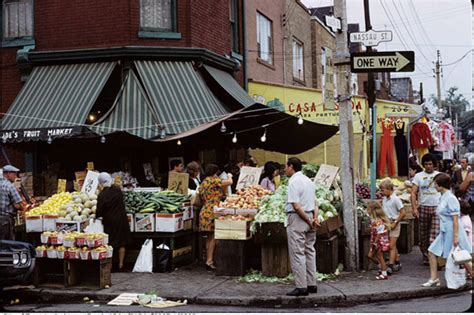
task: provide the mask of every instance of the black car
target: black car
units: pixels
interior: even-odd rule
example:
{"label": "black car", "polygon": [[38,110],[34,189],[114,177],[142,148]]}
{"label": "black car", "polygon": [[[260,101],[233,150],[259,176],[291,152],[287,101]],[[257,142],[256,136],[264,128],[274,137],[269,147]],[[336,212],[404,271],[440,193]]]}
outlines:
{"label": "black car", "polygon": [[23,242],[6,240],[0,240],[0,288],[7,286],[21,284],[25,282],[29,277],[34,269],[35,265],[35,250],[31,244]]}

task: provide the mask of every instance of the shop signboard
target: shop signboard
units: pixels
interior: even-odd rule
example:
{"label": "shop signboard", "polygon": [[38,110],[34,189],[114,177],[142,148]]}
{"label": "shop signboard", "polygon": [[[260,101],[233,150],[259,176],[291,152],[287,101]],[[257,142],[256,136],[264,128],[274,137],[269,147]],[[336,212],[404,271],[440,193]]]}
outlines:
{"label": "shop signboard", "polygon": [[237,184],[236,189],[239,190],[239,189],[254,185],[258,185],[262,171],[262,168],[244,166],[244,167],[241,168],[240,173]]}
{"label": "shop signboard", "polygon": [[90,171],[94,171],[95,167],[94,169],[94,162],[87,162],[87,170]]}
{"label": "shop signboard", "polygon": [[58,193],[65,192],[66,190],[66,183],[67,183],[66,179],[58,179],[58,187],[57,191]]}
{"label": "shop signboard", "polygon": [[98,172],[88,171],[85,179],[84,184],[82,187],[81,192],[89,194],[93,194],[96,193],[99,182],[98,179],[100,174]]}
{"label": "shop signboard", "polygon": [[188,193],[189,181],[189,174],[185,173],[179,173],[174,171],[170,171],[169,174],[168,185],[168,189],[176,192],[183,195],[187,195]]}
{"label": "shop signboard", "polygon": [[314,183],[323,186],[327,188],[331,188],[333,182],[339,170],[339,167],[329,165],[325,164],[322,164],[319,169],[317,174],[314,180]]}

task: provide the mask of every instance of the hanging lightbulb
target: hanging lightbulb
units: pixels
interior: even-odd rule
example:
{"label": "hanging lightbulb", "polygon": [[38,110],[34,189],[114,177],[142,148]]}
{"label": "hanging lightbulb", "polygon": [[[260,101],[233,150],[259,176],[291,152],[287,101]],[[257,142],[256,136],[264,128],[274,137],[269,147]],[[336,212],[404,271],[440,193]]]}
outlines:
{"label": "hanging lightbulb", "polygon": [[50,135],[47,140],[48,145],[49,144],[52,144],[52,139]]}
{"label": "hanging lightbulb", "polygon": [[232,139],[233,144],[234,143],[237,143],[237,135],[235,132],[234,135]]}
{"label": "hanging lightbulb", "polygon": [[179,146],[182,144],[180,140],[178,140],[177,143],[178,147]]}
{"label": "hanging lightbulb", "polygon": [[300,113],[297,123],[300,125],[301,125],[305,122],[304,121],[302,117]]}
{"label": "hanging lightbulb", "polygon": [[224,122],[222,122],[220,130],[223,134],[224,133],[228,130],[227,129],[225,125]]}
{"label": "hanging lightbulb", "polygon": [[163,139],[167,136],[166,135],[165,128],[162,128],[160,134],[160,138]]}
{"label": "hanging lightbulb", "polygon": [[106,140],[105,136],[102,136],[100,141],[103,145],[106,141]]}
{"label": "hanging lightbulb", "polygon": [[261,138],[260,137],[261,142],[266,142],[266,128],[264,132],[264,133]]}

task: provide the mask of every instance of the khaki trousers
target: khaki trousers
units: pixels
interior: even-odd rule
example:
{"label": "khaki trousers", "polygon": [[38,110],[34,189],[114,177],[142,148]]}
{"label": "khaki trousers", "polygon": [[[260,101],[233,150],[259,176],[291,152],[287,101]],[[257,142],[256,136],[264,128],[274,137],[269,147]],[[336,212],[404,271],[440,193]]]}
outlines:
{"label": "khaki trousers", "polygon": [[[295,278],[295,283],[297,288],[305,288],[316,285],[316,252],[314,247],[316,239],[316,232],[304,221],[300,217],[297,213],[288,213],[288,220],[287,232],[288,240],[288,246],[291,266],[293,274]],[[311,218],[313,218],[313,213],[306,213]]]}

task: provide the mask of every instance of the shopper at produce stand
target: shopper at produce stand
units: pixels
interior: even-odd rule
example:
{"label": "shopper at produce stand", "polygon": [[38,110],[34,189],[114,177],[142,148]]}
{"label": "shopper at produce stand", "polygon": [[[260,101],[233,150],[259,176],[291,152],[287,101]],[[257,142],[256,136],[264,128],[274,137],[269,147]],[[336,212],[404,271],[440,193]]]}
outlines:
{"label": "shopper at produce stand", "polygon": [[428,248],[439,233],[439,219],[436,214],[436,209],[441,196],[434,186],[434,177],[440,173],[434,169],[437,164],[437,161],[435,156],[431,154],[425,154],[422,159],[422,164],[424,168],[424,171],[416,174],[413,180],[413,186],[411,196],[413,215],[419,218],[420,238],[420,248],[423,258],[423,262],[425,265],[429,265],[428,256]]}
{"label": "shopper at produce stand", "polygon": [[264,171],[262,175],[262,179],[260,181],[260,186],[272,192],[274,192],[276,189],[275,177],[279,174],[279,171],[274,163],[275,162],[267,162],[264,167]]}
{"label": "shopper at produce stand", "polygon": [[10,240],[14,240],[14,218],[18,210],[24,211],[22,203],[22,199],[18,191],[14,185],[19,169],[11,165],[7,165],[3,167],[3,176],[0,180],[0,239]]}
{"label": "shopper at produce stand", "polygon": [[207,234],[206,247],[207,256],[206,263],[206,268],[212,270],[216,269],[214,262],[214,254],[215,246],[214,229],[215,225],[214,208],[216,206],[224,199],[224,191],[228,186],[232,185],[232,174],[229,174],[230,178],[223,181],[218,177],[219,171],[219,167],[214,164],[207,164],[205,171],[205,178],[199,188],[199,193],[203,206],[200,213],[200,223],[199,225],[200,231]]}
{"label": "shopper at produce stand", "polygon": [[[182,161],[178,159],[174,159],[170,161],[170,171],[178,172],[179,173],[183,173],[184,171],[184,165]],[[167,189],[168,187],[169,173],[166,173],[163,177],[161,181],[160,186],[163,189]]]}
{"label": "shopper at produce stand", "polygon": [[189,181],[188,188],[195,191],[197,190],[200,184],[199,176],[200,174],[200,165],[195,162],[189,162],[187,166],[187,172],[189,175]]}
{"label": "shopper at produce stand", "polygon": [[286,203],[288,247],[292,271],[295,278],[296,289],[286,294],[289,296],[306,296],[310,293],[317,293],[316,278],[316,256],[315,249],[316,233],[315,229],[319,226],[318,215],[318,207],[316,207],[315,192],[315,186],[313,182],[301,172],[302,168],[302,162],[297,158],[291,158],[287,160],[285,171],[289,178]]}
{"label": "shopper at produce stand", "polygon": [[[460,204],[457,198],[450,192],[451,184],[451,180],[449,175],[441,173],[434,178],[435,188],[441,194],[441,198],[437,207],[437,214],[441,219],[441,227],[438,235],[429,248],[430,279],[421,286],[427,287],[436,286],[440,286],[440,282],[438,277],[437,262],[437,257],[448,258],[453,247],[458,247],[462,250],[466,250],[472,254],[472,240],[469,240],[463,227],[460,217]],[[468,266],[467,271],[472,274],[471,266]]]}
{"label": "shopper at produce stand", "polygon": [[99,174],[99,184],[102,190],[98,197],[96,218],[102,217],[102,221],[104,226],[104,232],[109,235],[109,244],[116,250],[118,250],[118,257],[119,261],[118,268],[120,272],[124,271],[124,262],[126,250],[126,247],[131,240],[130,229],[128,222],[123,194],[120,188],[114,185],[112,177],[107,173],[104,172]]}
{"label": "shopper at produce stand", "polygon": [[389,235],[390,247],[390,255],[388,267],[388,273],[390,274],[393,272],[399,271],[401,268],[401,263],[397,260],[398,258],[397,241],[400,235],[400,221],[405,217],[405,212],[403,204],[400,198],[395,194],[394,190],[394,186],[392,182],[388,179],[383,181],[380,185],[380,187],[384,196],[382,203],[383,210],[390,221],[390,231]]}

